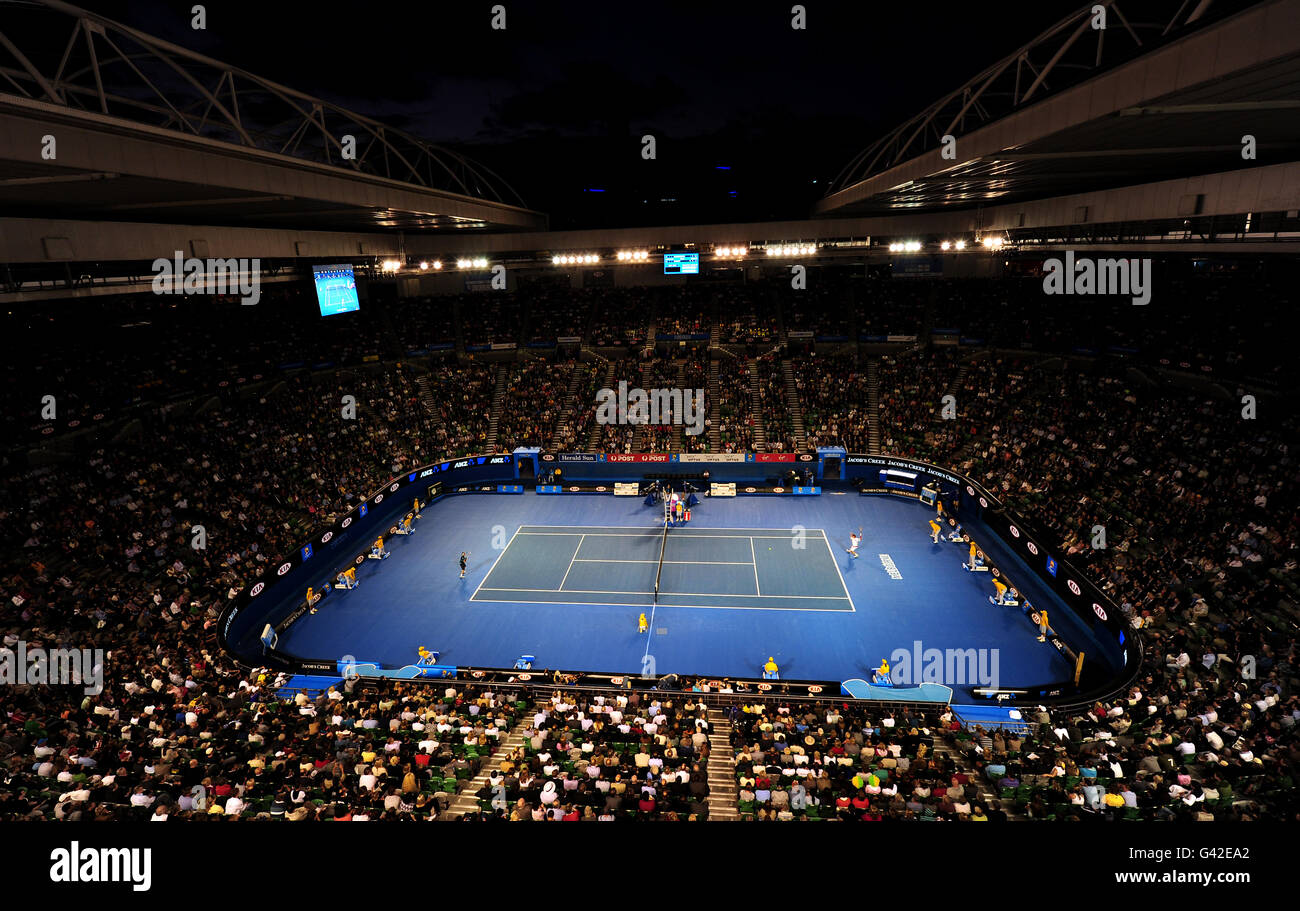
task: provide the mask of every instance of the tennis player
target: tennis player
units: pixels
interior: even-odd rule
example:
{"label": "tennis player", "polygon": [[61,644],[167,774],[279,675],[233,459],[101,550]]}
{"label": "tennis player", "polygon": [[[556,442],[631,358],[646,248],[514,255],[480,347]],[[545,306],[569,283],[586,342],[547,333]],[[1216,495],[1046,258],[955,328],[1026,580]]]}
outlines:
{"label": "tennis player", "polygon": [[853,557],[855,558],[859,557],[857,550],[862,538],[861,534],[862,528],[860,527],[857,533],[850,533],[850,546],[847,552]]}
{"label": "tennis player", "polygon": [[465,578],[467,566],[467,559],[469,555],[469,552],[461,552],[459,559],[460,577],[461,579]]}
{"label": "tennis player", "polygon": [[942,528],[940,522],[936,519],[929,520],[929,524],[931,531],[932,542],[937,544]]}

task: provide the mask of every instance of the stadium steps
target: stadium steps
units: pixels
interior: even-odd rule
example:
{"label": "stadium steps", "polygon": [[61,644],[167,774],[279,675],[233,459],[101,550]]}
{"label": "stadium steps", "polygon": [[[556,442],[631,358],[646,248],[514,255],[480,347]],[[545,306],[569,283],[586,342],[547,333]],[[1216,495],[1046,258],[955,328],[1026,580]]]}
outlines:
{"label": "stadium steps", "polygon": [[[642,424],[637,427],[633,437],[633,452],[650,452],[649,441],[649,424]],[[647,359],[642,361],[640,368],[640,377],[639,384],[641,389],[649,391],[653,384],[652,366],[653,361]],[[647,334],[648,346],[647,351],[653,351],[651,335]],[[653,333],[653,323],[649,332]]]}
{"label": "stadium steps", "polygon": [[431,424],[436,427],[440,426],[444,423],[436,400],[431,392],[429,376],[423,373],[416,377],[415,383],[418,389],[418,398],[431,419]]}
{"label": "stadium steps", "polygon": [[508,364],[504,362],[499,365],[492,403],[486,445],[489,451],[495,451],[503,400],[505,396],[507,380],[509,375]]}
{"label": "stadium steps", "polygon": [[757,358],[748,358],[747,363],[751,401],[751,415],[753,420],[754,450],[760,452],[767,452],[765,428],[762,404],[759,388],[760,388],[757,362]]}
{"label": "stadium steps", "polygon": [[731,726],[726,714],[715,708],[709,708],[707,715],[710,726],[709,735],[709,756],[706,767],[709,792],[707,800],[709,809],[709,821],[739,821],[738,794],[734,754],[731,742]]}
{"label": "stadium steps", "polygon": [[881,450],[881,437],[879,403],[880,397],[879,358],[871,355],[868,359],[867,371],[868,412],[869,454],[878,455]]}
{"label": "stadium steps", "polygon": [[951,395],[956,396],[959,391],[963,388],[964,381],[970,369],[971,364],[968,362],[964,362],[959,365],[959,369],[953,379],[944,391],[943,395]]}
{"label": "stadium steps", "polygon": [[549,448],[554,451],[560,441],[562,431],[568,430],[576,420],[579,404],[577,399],[588,370],[592,369],[592,364],[579,360],[573,365],[562,410],[549,441]]}
{"label": "stadium steps", "polygon": [[[684,425],[681,421],[682,416],[678,415],[673,426],[673,433],[669,452],[678,453],[683,451]],[[682,360],[678,362],[675,382],[678,389],[682,391],[683,396],[687,395],[686,388],[686,361]]]}
{"label": "stadium steps", "polygon": [[804,452],[807,446],[807,436],[802,409],[798,394],[792,362],[788,359],[783,359],[781,363],[786,393],[787,404],[790,411],[796,452]]}
{"label": "stadium steps", "polygon": [[[594,420],[586,442],[586,451],[591,452],[599,451],[602,433],[604,425]],[[613,388],[616,371],[615,362],[604,358],[605,369],[602,384],[602,388]]]}
{"label": "stadium steps", "polygon": [[707,432],[710,452],[717,452],[721,451],[720,430],[720,391],[719,362],[715,357],[710,360],[708,383],[708,401],[709,405],[708,416],[709,423]]}
{"label": "stadium steps", "polygon": [[[944,757],[951,761],[958,770],[967,775],[970,781],[966,797],[968,802],[973,805],[977,802],[983,805],[986,810],[992,807],[992,802],[1000,799],[991,783],[980,773],[972,769],[962,754],[952,749],[942,735],[933,738],[933,751],[936,757]],[[1016,821],[1029,818],[1020,812],[1012,801],[1000,801],[1000,806],[1007,815],[1009,821]]]}
{"label": "stadium steps", "polygon": [[456,820],[469,813],[477,812],[480,808],[477,792],[486,785],[490,774],[499,764],[490,760],[500,755],[504,756],[510,751],[523,745],[525,740],[524,733],[532,721],[533,715],[525,712],[509,734],[483,762],[479,772],[475,777],[463,783],[458,783],[457,790],[446,811],[439,819]]}
{"label": "stadium steps", "polygon": [[708,349],[711,352],[715,351],[720,347],[721,339],[721,326],[715,322],[711,328],[710,333],[710,339]]}

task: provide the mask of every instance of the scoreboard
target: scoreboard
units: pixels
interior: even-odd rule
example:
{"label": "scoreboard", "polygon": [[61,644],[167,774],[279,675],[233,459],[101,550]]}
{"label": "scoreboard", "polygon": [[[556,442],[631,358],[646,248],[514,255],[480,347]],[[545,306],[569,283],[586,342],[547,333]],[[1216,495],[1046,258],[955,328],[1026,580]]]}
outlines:
{"label": "scoreboard", "polygon": [[694,253],[664,253],[663,268],[664,274],[699,274],[699,253]]}

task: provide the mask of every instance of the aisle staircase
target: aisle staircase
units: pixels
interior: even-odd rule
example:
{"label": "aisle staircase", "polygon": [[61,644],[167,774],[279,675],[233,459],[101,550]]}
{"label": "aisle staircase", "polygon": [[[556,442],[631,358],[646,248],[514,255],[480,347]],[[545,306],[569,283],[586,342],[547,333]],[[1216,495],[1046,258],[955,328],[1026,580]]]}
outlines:
{"label": "aisle staircase", "polygon": [[[670,453],[681,453],[684,447],[684,434],[685,426],[683,422],[683,415],[674,415],[674,422],[670,447]],[[683,398],[683,412],[687,403],[686,396],[691,395],[692,391],[686,389],[686,359],[678,361],[675,381],[677,390],[681,390]]]}
{"label": "aisle staircase", "polygon": [[719,361],[715,358],[710,359],[707,390],[708,418],[707,434],[709,451],[713,453],[721,451],[721,443],[719,426],[720,414],[720,392]]}
{"label": "aisle staircase", "polygon": [[[591,428],[586,439],[586,446],[585,451],[592,452],[600,451],[603,424],[593,421]],[[613,388],[616,371],[615,362],[608,360],[604,360],[605,368],[602,384],[602,388]]]}
{"label": "aisle staircase", "polygon": [[510,364],[506,362],[499,365],[493,396],[490,414],[486,444],[488,451],[495,451],[497,441],[500,417],[502,412],[502,404],[505,396]]}
{"label": "aisle staircase", "polygon": [[439,817],[440,820],[456,820],[468,813],[472,813],[481,809],[477,792],[487,785],[491,771],[498,767],[500,758],[507,755],[509,751],[522,746],[525,740],[524,733],[532,723],[533,715],[526,711],[504,739],[500,741],[488,760],[483,762],[479,772],[475,777],[464,782],[458,782],[457,792],[452,799],[446,812]]}
{"label": "aisle staircase", "polygon": [[718,709],[710,707],[707,716],[710,725],[709,736],[709,756],[707,764],[709,821],[739,821],[737,782],[734,755],[730,740],[732,730],[727,715]]}
{"label": "aisle staircase", "polygon": [[804,452],[807,448],[807,434],[804,419],[803,411],[799,397],[792,362],[788,359],[783,359],[781,363],[786,393],[787,405],[790,411],[793,430],[794,452]]}
{"label": "aisle staircase", "polygon": [[559,447],[562,438],[562,432],[571,428],[584,404],[578,402],[578,395],[582,392],[583,382],[593,365],[578,360],[572,367],[565,398],[560,413],[548,444],[549,450],[554,451]]}
{"label": "aisle staircase", "polygon": [[868,357],[867,373],[868,411],[869,454],[878,455],[881,451],[880,391],[879,358],[875,356]]}
{"label": "aisle staircase", "polygon": [[765,427],[760,389],[760,381],[756,358],[748,358],[747,363],[751,401],[751,414],[753,421],[753,444],[756,452],[767,452]]}
{"label": "aisle staircase", "polygon": [[430,376],[426,373],[420,373],[415,380],[415,384],[418,390],[418,399],[431,419],[431,423],[436,427],[442,426],[443,422],[440,408],[431,390]]}

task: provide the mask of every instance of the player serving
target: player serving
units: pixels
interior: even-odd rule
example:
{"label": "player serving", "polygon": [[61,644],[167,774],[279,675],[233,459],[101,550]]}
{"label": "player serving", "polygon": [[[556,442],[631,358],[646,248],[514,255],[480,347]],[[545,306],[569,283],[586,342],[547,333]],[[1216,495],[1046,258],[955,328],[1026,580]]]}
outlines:
{"label": "player serving", "polygon": [[851,557],[855,558],[859,557],[857,550],[862,538],[862,527],[859,527],[857,533],[850,533],[850,546],[847,551]]}

